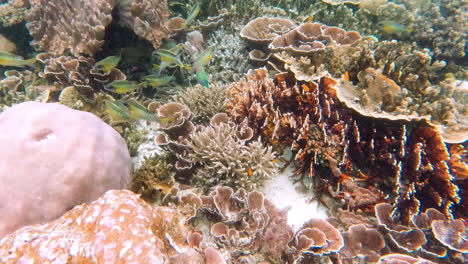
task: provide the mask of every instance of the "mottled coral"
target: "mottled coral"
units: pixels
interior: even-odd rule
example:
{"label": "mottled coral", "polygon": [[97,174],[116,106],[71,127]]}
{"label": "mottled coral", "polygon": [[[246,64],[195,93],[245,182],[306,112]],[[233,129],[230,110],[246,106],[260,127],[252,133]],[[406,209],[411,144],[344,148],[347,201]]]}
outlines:
{"label": "mottled coral", "polygon": [[0,25],[5,28],[16,25],[22,23],[25,19],[27,11],[29,7],[29,1],[23,0],[11,0],[4,3],[0,5]]}
{"label": "mottled coral", "polygon": [[[0,242],[0,259],[2,263],[16,263],[24,261],[31,261],[41,263],[48,263],[52,260],[61,262],[92,263],[202,263],[213,264],[224,263],[216,249],[207,249],[207,254],[199,254],[195,249],[188,246],[185,235],[189,232],[184,217],[179,214],[176,209],[165,207],[152,207],[130,191],[115,190],[107,192],[97,200],[89,204],[84,204],[76,207],[55,221],[45,224],[25,227],[3,238]],[[207,257],[207,263],[203,260]],[[213,260],[214,256],[218,257]]]}
{"label": "mottled coral", "polygon": [[112,21],[112,13],[114,8],[119,9],[119,22],[128,27],[132,28],[137,35],[150,41],[155,47],[159,47],[162,39],[169,34],[165,24],[169,15],[166,0],[120,0],[94,1],[87,0],[73,1],[54,1],[32,0],[31,4],[32,8],[28,11],[27,20],[27,26],[34,39],[32,43],[37,49],[62,54],[68,48],[74,56],[85,55],[92,55],[101,49],[105,41],[104,37],[106,28]]}
{"label": "mottled coral", "polygon": [[367,263],[373,263],[377,262],[380,256],[380,250],[384,249],[385,243],[384,239],[377,229],[373,228],[367,228],[363,223],[358,225],[354,225],[349,228],[348,232],[343,233],[344,242],[345,246],[341,253],[348,258],[360,257],[364,257]]}
{"label": "mottled coral", "polygon": [[116,131],[92,114],[74,110],[59,104],[49,104],[33,102],[27,102],[13,106],[0,114],[0,144],[3,148],[0,152],[0,162],[1,196],[2,202],[0,209],[2,216],[0,226],[0,235],[4,235],[23,225],[40,223],[51,220],[59,216],[75,205],[95,199],[107,190],[125,188],[129,186],[131,178],[131,160],[125,142]]}

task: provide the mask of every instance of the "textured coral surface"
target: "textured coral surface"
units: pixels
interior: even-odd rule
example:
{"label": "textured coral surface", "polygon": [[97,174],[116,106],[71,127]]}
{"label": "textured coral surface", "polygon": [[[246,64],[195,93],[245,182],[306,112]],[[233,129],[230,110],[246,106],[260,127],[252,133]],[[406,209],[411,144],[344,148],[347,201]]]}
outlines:
{"label": "textured coral surface", "polygon": [[74,110],[59,104],[49,104],[33,102],[26,102],[15,106],[3,112],[0,116],[0,170],[0,212],[2,216],[0,220],[0,237],[24,225],[42,223],[58,217],[77,204],[94,200],[107,190],[125,188],[129,186],[131,179],[131,162],[125,141],[114,129],[92,114]]}

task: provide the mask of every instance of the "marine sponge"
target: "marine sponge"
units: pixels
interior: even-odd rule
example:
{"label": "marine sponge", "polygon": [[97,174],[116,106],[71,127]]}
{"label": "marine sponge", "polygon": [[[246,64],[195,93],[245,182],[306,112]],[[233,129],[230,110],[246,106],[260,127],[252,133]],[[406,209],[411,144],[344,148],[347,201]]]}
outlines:
{"label": "marine sponge", "polygon": [[51,220],[59,216],[74,206],[81,203],[94,200],[107,190],[112,189],[119,189],[128,187],[131,179],[131,160],[124,140],[117,132],[98,118],[90,113],[73,110],[60,104],[49,104],[33,102],[24,102],[4,111],[0,116],[0,143],[2,147],[0,151],[0,198],[2,202],[0,206],[0,237],[24,225],[40,223]]}

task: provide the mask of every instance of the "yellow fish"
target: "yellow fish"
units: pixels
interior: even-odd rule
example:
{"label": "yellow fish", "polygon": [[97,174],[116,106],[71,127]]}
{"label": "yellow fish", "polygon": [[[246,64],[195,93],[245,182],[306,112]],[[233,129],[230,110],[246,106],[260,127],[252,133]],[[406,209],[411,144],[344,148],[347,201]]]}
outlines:
{"label": "yellow fish", "polygon": [[141,119],[149,121],[154,121],[164,123],[168,123],[170,120],[170,118],[158,118],[155,114],[150,111],[144,106],[134,100],[127,100],[127,104],[129,105],[129,110],[130,116],[131,118],[136,120]]}
{"label": "yellow fish", "polygon": [[209,47],[202,52],[198,58],[194,63],[195,64],[203,66],[204,65],[212,58],[213,53],[213,49],[210,47]]}
{"label": "yellow fish", "polygon": [[135,82],[124,80],[116,80],[108,84],[104,87],[104,89],[115,93],[122,94],[128,93],[133,91],[139,88],[143,84],[138,84]]}
{"label": "yellow fish", "polygon": [[104,73],[108,73],[114,68],[117,66],[120,60],[120,56],[109,56],[102,60],[101,60],[94,65],[93,68],[94,69],[102,70]]}
{"label": "yellow fish", "polygon": [[189,26],[191,23],[193,21],[200,11],[200,7],[201,7],[199,2],[197,2],[192,8],[189,15],[188,16],[185,22],[185,27]]}
{"label": "yellow fish", "polygon": [[394,21],[386,20],[378,23],[378,27],[379,25],[385,33],[386,32],[388,34],[392,34],[399,35],[403,33],[409,33],[413,31],[412,29],[408,29],[407,27],[396,22]]}
{"label": "yellow fish", "polygon": [[120,123],[128,121],[131,119],[130,114],[128,109],[124,104],[123,102],[119,101],[115,101],[107,100],[108,99],[104,100],[105,107],[105,111],[110,117],[113,123]]}
{"label": "yellow fish", "polygon": [[27,66],[34,67],[33,63],[37,60],[35,58],[27,59],[29,60],[24,60],[24,58],[18,55],[13,54],[5,52],[0,52],[0,65],[9,66],[22,67]]}
{"label": "yellow fish", "polygon": [[154,87],[165,85],[171,82],[174,78],[173,76],[163,75],[164,76],[154,75],[147,75],[149,76],[145,76],[144,79],[147,83]]}

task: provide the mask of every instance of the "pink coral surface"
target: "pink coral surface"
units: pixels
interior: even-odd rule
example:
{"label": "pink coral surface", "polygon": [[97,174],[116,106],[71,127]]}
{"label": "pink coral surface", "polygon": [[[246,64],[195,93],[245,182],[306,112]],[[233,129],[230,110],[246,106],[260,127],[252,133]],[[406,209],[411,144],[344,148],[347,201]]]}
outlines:
{"label": "pink coral surface", "polygon": [[16,105],[0,114],[0,216],[0,237],[7,234],[24,225],[43,223],[57,218],[76,205],[95,200],[107,190],[126,188],[131,180],[131,161],[125,141],[114,129],[92,114],[75,110],[59,104],[49,104],[33,102],[27,102]]}

